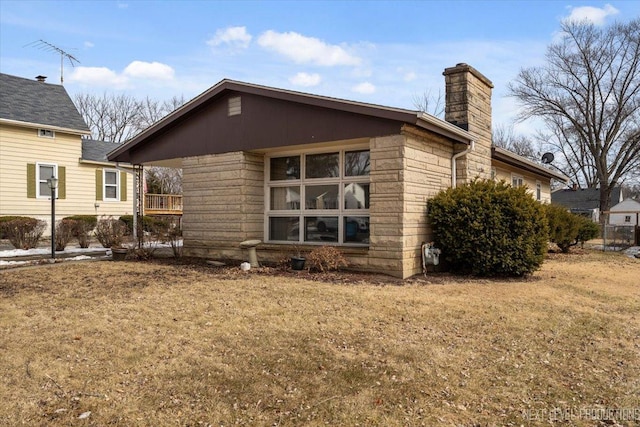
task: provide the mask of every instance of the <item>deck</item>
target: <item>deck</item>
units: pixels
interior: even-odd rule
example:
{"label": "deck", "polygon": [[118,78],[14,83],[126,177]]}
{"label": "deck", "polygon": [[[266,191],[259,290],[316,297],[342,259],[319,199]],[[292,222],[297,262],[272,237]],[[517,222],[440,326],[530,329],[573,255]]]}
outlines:
{"label": "deck", "polygon": [[168,194],[145,194],[144,201],[144,215],[182,215],[183,207],[183,202],[182,195]]}

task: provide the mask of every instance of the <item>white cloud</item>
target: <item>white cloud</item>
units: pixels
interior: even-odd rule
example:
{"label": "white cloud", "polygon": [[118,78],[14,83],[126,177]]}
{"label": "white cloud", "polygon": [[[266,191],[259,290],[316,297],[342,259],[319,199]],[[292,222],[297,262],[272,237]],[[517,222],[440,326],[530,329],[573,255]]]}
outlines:
{"label": "white cloud", "polygon": [[89,41],[85,41],[84,43],[84,47],[87,48],[93,48],[95,46],[94,43],[93,43]]}
{"label": "white cloud", "polygon": [[217,30],[215,36],[211,39],[207,41],[207,44],[214,47],[224,44],[236,48],[247,48],[252,40],[252,36],[246,31],[246,27],[242,26],[235,26]]}
{"label": "white cloud", "polygon": [[607,17],[618,14],[619,10],[607,3],[603,8],[599,8],[590,6],[570,7],[571,13],[562,20],[564,21],[583,21],[585,20],[599,26],[604,25]]}
{"label": "white cloud", "polygon": [[279,33],[269,30],[261,35],[258,40],[259,45],[266,49],[274,51],[292,60],[297,63],[306,63],[323,66],[332,66],[341,65],[354,66],[360,64],[361,59],[349,53],[341,46],[328,44],[316,38],[304,36],[294,32]]}
{"label": "white cloud", "polygon": [[403,79],[406,82],[410,82],[416,79],[417,77],[416,73],[412,71],[404,74]]}
{"label": "white cloud", "polygon": [[79,66],[74,68],[71,74],[67,79],[70,81],[92,86],[105,86],[121,88],[125,87],[128,81],[126,77],[119,75],[113,71],[105,67],[91,67]]}
{"label": "white cloud", "polygon": [[289,79],[290,83],[297,86],[303,86],[307,87],[316,86],[321,82],[321,77],[318,73],[308,74],[310,73],[299,72],[294,76]]}
{"label": "white cloud", "polygon": [[364,82],[357,85],[352,88],[352,91],[363,94],[371,94],[375,93],[376,89],[376,87],[372,84],[368,82]]}
{"label": "white cloud", "polygon": [[175,72],[171,66],[157,62],[132,61],[125,69],[123,75],[139,78],[162,80],[173,80]]}

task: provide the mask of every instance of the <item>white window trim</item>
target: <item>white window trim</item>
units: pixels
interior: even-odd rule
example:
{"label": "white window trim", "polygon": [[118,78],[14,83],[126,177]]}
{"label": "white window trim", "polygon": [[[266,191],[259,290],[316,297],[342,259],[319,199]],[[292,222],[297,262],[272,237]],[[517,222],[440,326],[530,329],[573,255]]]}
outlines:
{"label": "white window trim", "polygon": [[[51,130],[52,129],[39,128],[37,132],[38,136],[38,137],[51,139],[55,139],[55,131]],[[49,135],[45,134],[48,132],[52,133]]]}
{"label": "white window trim", "polygon": [[[36,162],[36,175],[35,179],[36,183],[36,199],[45,199],[50,200],[51,196],[49,195],[42,195],[40,192],[40,186],[41,182],[46,182],[46,180],[40,180],[40,166],[52,166],[54,169],[53,176],[58,178],[58,166],[56,163],[48,162]],[[60,190],[56,190],[56,194],[57,192]]]}
{"label": "white window trim", "polygon": [[[103,192],[103,201],[110,202],[116,202],[120,201],[120,172],[115,169],[103,169],[103,186],[102,190]],[[107,173],[115,173],[116,177],[116,181],[115,185],[113,184],[108,184],[106,179]],[[116,190],[116,198],[111,198],[107,197],[107,186],[111,187],[115,186]]]}
{"label": "white window trim", "polygon": [[536,194],[536,200],[538,201],[542,201],[542,184],[540,181],[536,181],[536,190],[535,188]]}
{"label": "white window trim", "polygon": [[[511,185],[516,188],[520,187],[521,186],[525,186],[526,184],[526,182],[523,176],[521,175],[516,174],[512,173],[511,176]],[[514,185],[514,180],[516,180],[520,181],[520,184],[518,185]]]}
{"label": "white window trim", "polygon": [[[296,245],[324,245],[362,247],[368,247],[369,243],[344,242],[344,223],[343,218],[361,216],[370,217],[370,209],[347,209],[343,208],[344,192],[344,185],[350,183],[362,183],[371,184],[370,175],[348,177],[344,177],[344,164],[345,152],[349,152],[366,150],[370,151],[370,144],[359,144],[347,147],[330,147],[302,150],[275,152],[265,157],[264,180],[264,207],[265,211],[264,220],[264,241],[270,243]],[[312,242],[304,240],[304,217],[338,216],[338,242]],[[340,207],[336,209],[318,209],[308,210],[304,208],[306,185],[324,185],[338,184]],[[340,172],[338,177],[330,178],[305,178],[305,155],[322,154],[339,152],[339,162]],[[298,241],[269,240],[269,217],[286,217],[299,218],[299,226],[300,232]],[[300,179],[271,181],[270,176],[270,160],[275,157],[300,156]],[[300,186],[300,210],[271,210],[271,188]]]}

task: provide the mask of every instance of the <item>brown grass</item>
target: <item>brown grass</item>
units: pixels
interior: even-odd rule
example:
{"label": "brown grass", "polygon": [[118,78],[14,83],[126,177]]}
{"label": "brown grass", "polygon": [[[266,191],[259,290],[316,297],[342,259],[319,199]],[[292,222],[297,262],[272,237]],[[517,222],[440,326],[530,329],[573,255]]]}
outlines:
{"label": "brown grass", "polygon": [[441,277],[430,281],[414,280],[402,287],[373,276],[357,276],[338,284],[250,271],[242,274],[200,266],[126,262],[85,262],[0,271],[0,425],[190,426],[209,425],[378,425],[382,426],[455,425],[549,425],[549,419],[571,418],[570,425],[597,425],[583,410],[625,409],[614,414],[619,425],[635,425],[628,416],[640,416],[640,262],[619,255],[590,253],[552,257],[532,279],[499,281]]}

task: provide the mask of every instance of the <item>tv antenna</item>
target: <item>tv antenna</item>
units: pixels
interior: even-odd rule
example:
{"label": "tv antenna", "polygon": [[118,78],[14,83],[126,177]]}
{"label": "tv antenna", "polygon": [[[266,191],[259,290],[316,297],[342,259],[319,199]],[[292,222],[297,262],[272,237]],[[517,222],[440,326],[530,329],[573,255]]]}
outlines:
{"label": "tv antenna", "polygon": [[61,64],[60,79],[61,85],[63,84],[64,60],[66,57],[73,68],[76,63],[81,63],[78,59],[69,53],[58,47],[41,39],[30,43],[24,46],[32,46],[44,51],[57,53],[60,54],[60,66]]}

